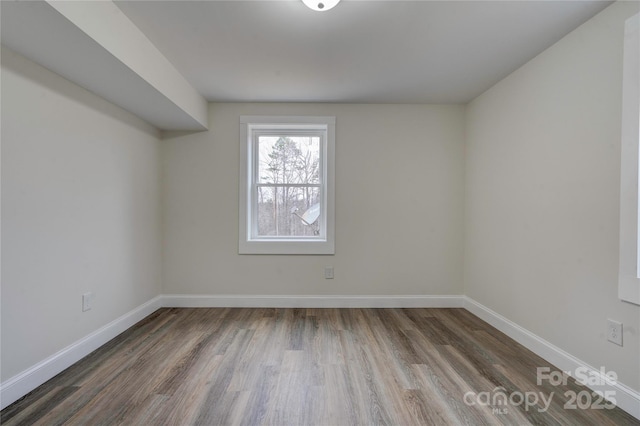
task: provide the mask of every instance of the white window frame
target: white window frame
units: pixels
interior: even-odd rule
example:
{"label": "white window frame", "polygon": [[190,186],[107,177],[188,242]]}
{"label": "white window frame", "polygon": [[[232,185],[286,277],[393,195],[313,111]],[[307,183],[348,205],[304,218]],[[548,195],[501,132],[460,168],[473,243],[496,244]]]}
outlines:
{"label": "white window frame", "polygon": [[640,91],[639,87],[640,75],[640,32],[639,27],[640,15],[636,14],[625,22],[623,77],[622,124],[621,168],[620,254],[618,295],[621,300],[640,305],[640,250],[639,181],[640,177],[639,170],[640,154],[639,150],[640,130]]}
{"label": "white window frame", "polygon": [[[335,196],[335,117],[317,116],[240,116],[240,159],[239,224],[239,254],[293,254],[331,255],[335,253],[335,208],[334,204]],[[320,232],[318,236],[284,237],[266,237],[257,235],[257,202],[256,198],[258,182],[257,175],[258,165],[257,136],[275,131],[282,134],[293,133],[308,133],[321,136],[320,163],[320,182],[321,212],[318,220]]]}

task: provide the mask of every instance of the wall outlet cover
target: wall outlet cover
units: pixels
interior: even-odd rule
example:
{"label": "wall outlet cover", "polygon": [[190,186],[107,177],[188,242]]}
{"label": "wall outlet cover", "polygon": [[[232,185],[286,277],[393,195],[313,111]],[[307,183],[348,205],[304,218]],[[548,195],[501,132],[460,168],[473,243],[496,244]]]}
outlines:
{"label": "wall outlet cover", "polygon": [[608,319],[607,322],[607,340],[620,346],[623,346],[623,324],[619,322],[614,320]]}
{"label": "wall outlet cover", "polygon": [[84,312],[90,310],[91,310],[92,306],[93,297],[93,293],[89,292],[82,294],[82,311]]}
{"label": "wall outlet cover", "polygon": [[334,277],[334,270],[333,266],[325,266],[324,271],[324,275],[325,279],[333,279]]}

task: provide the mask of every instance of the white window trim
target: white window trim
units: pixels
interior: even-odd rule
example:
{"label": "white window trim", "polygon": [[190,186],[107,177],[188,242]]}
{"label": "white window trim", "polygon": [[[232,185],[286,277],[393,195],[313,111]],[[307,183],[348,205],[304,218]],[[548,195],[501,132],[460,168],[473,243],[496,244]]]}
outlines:
{"label": "white window trim", "polygon": [[640,176],[639,172],[640,106],[639,108],[640,91],[639,87],[640,75],[639,65],[640,61],[640,32],[639,28],[640,16],[638,13],[627,20],[625,26],[623,76],[621,171],[620,249],[619,280],[618,290],[619,298],[625,301],[640,305],[640,249],[639,224],[640,220],[638,202]]}
{"label": "white window trim", "polygon": [[[240,184],[239,193],[239,254],[282,254],[331,255],[335,253],[335,155],[335,117],[313,116],[240,116],[240,173],[239,180]],[[320,126],[326,128],[326,140],[323,146],[324,150],[321,161],[321,167],[324,178],[322,196],[326,207],[320,217],[322,233],[319,237],[282,238],[252,237],[252,232],[255,228],[251,221],[250,210],[252,201],[252,172],[250,166],[256,162],[250,157],[254,154],[252,150],[252,126],[263,128],[271,126],[275,128],[286,127],[290,129],[307,129]]]}

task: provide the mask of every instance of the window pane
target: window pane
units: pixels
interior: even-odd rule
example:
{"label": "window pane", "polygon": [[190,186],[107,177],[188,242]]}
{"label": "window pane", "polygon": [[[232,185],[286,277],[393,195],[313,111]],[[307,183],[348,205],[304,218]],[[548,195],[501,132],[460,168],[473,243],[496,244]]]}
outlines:
{"label": "window pane", "polygon": [[260,136],[258,140],[259,172],[257,182],[261,183],[284,184],[315,184],[320,183],[319,177],[320,149],[320,136]]}
{"label": "window pane", "polygon": [[257,191],[258,211],[258,236],[318,236],[318,219],[320,210],[319,199],[320,191],[318,187],[258,187]]}

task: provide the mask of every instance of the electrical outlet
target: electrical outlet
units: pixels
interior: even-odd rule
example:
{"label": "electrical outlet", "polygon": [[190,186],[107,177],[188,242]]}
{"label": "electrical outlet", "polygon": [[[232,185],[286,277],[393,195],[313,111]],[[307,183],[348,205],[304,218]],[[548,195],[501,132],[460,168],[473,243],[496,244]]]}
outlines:
{"label": "electrical outlet", "polygon": [[334,277],[334,270],[333,266],[325,266],[324,271],[324,278],[327,279],[333,279]]}
{"label": "electrical outlet", "polygon": [[623,324],[617,321],[609,319],[607,321],[607,340],[620,346],[623,346]]}
{"label": "electrical outlet", "polygon": [[82,311],[84,312],[92,309],[93,293],[89,292],[88,293],[84,293],[82,296]]}

